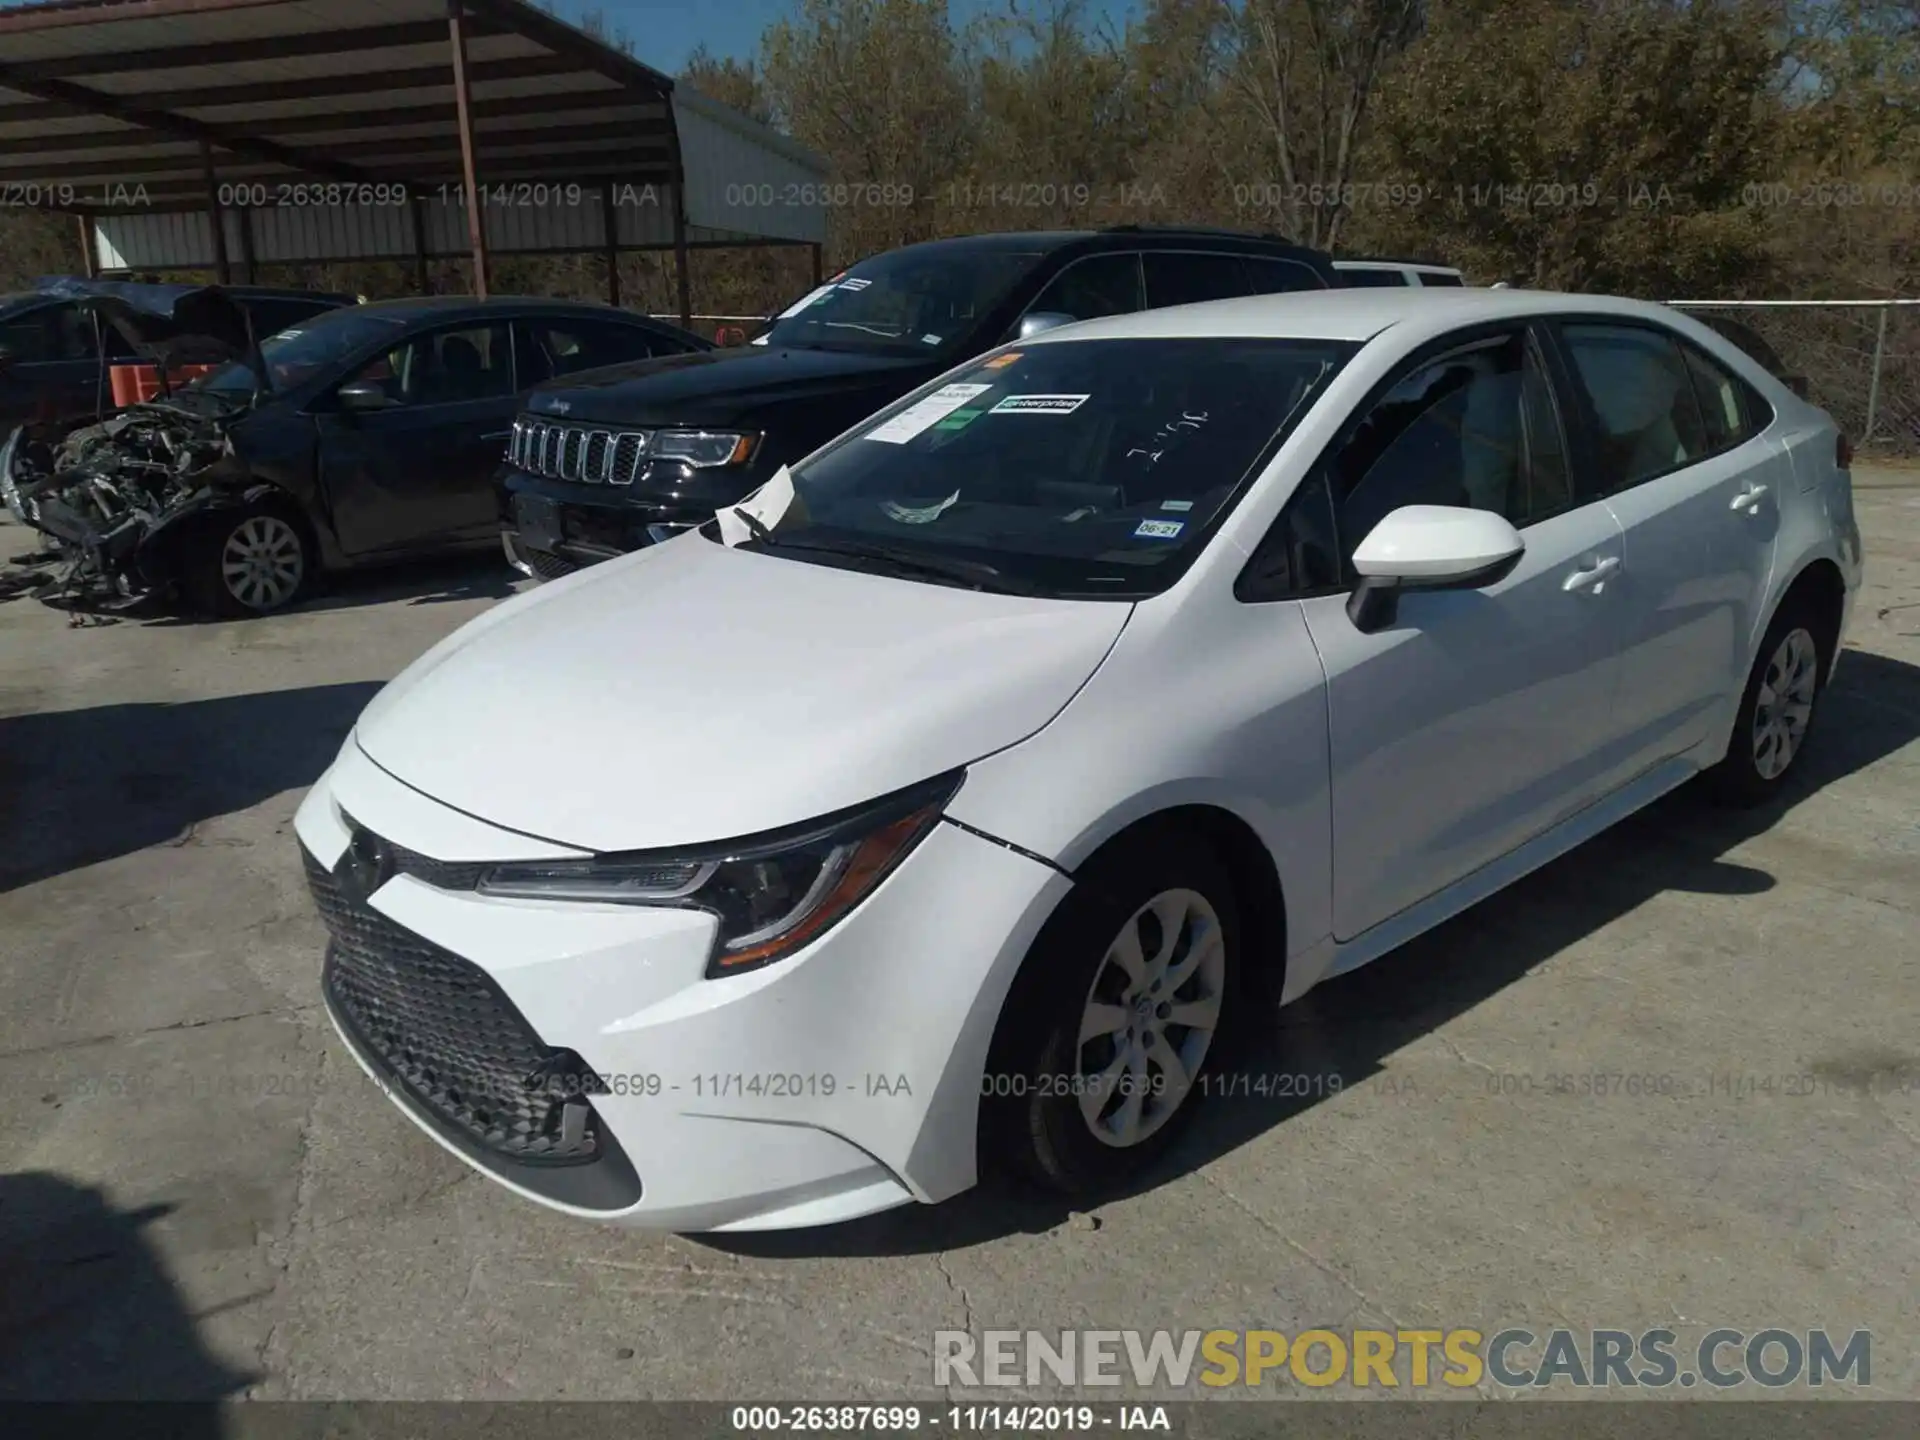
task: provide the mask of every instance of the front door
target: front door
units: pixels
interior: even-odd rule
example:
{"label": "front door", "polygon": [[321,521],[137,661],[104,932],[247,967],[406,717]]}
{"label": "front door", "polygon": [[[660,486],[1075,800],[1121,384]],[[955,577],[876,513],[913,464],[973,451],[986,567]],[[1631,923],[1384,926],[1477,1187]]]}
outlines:
{"label": "front door", "polygon": [[1503,512],[1520,531],[1526,548],[1515,570],[1482,590],[1405,593],[1393,624],[1371,635],[1353,626],[1342,594],[1304,600],[1305,618],[1325,669],[1330,722],[1334,931],[1347,941],[1515,848],[1598,798],[1602,789],[1623,624],[1615,580],[1622,554],[1621,530],[1604,504],[1574,492],[1565,434],[1536,338],[1519,329],[1480,336],[1469,345],[1411,364],[1338,444],[1326,467],[1345,556],[1391,511],[1410,503],[1467,506]]}
{"label": "front door", "polygon": [[499,513],[490,482],[503,457],[517,403],[509,325],[502,322],[441,329],[414,336],[364,365],[344,383],[376,386],[386,399],[377,409],[348,409],[335,396],[319,416],[321,478],[343,550],[353,557],[496,537]]}

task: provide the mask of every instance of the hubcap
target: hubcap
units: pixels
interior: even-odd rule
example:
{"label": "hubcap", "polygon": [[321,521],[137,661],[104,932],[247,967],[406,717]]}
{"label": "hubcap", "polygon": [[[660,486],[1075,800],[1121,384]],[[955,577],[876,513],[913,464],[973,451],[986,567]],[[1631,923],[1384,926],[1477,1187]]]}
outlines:
{"label": "hubcap", "polygon": [[250,609],[267,610],[286,603],[296,593],[303,575],[304,556],[299,537],[289,523],[275,516],[265,515],[247,518],[229,535],[221,555],[222,578],[231,596]]}
{"label": "hubcap", "polygon": [[1818,649],[1809,631],[1798,627],[1785,636],[1768,661],[1756,699],[1751,732],[1755,767],[1763,779],[1773,780],[1788,768],[1802,743],[1812,711],[1818,680]]}
{"label": "hubcap", "polygon": [[1219,1027],[1226,970],[1224,938],[1217,914],[1202,894],[1179,888],[1161,893],[1134,914],[1110,943],[1086,998],[1076,1054],[1076,1092],[1082,1117],[1097,1140],[1119,1149],[1138,1145],[1159,1130],[1183,1104]]}

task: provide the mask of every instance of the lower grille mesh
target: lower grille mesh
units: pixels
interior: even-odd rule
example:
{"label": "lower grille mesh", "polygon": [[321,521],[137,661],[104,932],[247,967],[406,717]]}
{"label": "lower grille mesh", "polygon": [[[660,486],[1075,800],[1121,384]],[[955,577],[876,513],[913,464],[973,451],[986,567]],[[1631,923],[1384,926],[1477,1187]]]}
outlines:
{"label": "lower grille mesh", "polygon": [[504,1158],[530,1164],[561,1165],[597,1160],[602,1148],[598,1118],[585,1097],[601,1087],[577,1056],[545,1045],[497,985],[479,967],[399,926],[355,897],[303,849],[309,886],[331,937],[323,983],[333,1007],[357,1038],[364,1053],[443,1124]]}

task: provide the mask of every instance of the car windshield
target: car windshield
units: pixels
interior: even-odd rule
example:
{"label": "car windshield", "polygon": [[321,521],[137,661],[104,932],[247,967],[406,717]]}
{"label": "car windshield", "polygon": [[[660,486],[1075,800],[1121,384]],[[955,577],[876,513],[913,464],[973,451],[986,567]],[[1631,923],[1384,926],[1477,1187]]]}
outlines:
{"label": "car windshield", "polygon": [[1002,302],[1017,283],[1042,258],[1040,254],[978,247],[928,252],[909,249],[880,255],[854,266],[789,307],[755,343],[775,346],[931,357],[951,349],[971,334],[980,320]]}
{"label": "car windshield", "polygon": [[1294,424],[1358,347],[1335,341],[1231,338],[1060,340],[996,354],[864,423],[792,473],[793,497],[756,543],[769,554],[911,574],[1048,596],[1139,598],[1169,586]]}
{"label": "car windshield", "polygon": [[[262,340],[259,346],[266,365],[268,388],[277,393],[288,391],[370,344],[398,333],[407,323],[402,318],[353,308],[323,313]],[[251,392],[255,383],[253,371],[244,363],[234,362],[198,381],[195,388],[224,392]]]}

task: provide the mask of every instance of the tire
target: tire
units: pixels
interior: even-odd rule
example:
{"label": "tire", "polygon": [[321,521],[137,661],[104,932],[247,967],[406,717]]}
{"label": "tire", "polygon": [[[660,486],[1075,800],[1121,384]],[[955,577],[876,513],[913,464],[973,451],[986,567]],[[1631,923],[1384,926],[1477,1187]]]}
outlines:
{"label": "tire", "polygon": [[1710,794],[1721,803],[1740,808],[1760,806],[1780,794],[1806,745],[1832,660],[1832,637],[1811,605],[1790,600],[1776,615],[1764,635],[1736,715],[1726,757],[1705,774]]}
{"label": "tire", "polygon": [[286,608],[304,595],[312,580],[313,550],[300,523],[279,506],[259,505],[217,515],[207,524],[192,551],[184,584],[196,608],[204,614],[227,618],[266,614]]}
{"label": "tire", "polygon": [[[1160,832],[1095,859],[1034,945],[1008,998],[990,1054],[982,1101],[983,1166],[1070,1196],[1107,1192],[1149,1166],[1172,1144],[1204,1096],[1209,1068],[1227,1052],[1239,1016],[1242,921],[1227,869],[1202,839],[1183,833]],[[1161,974],[1189,970],[1175,987],[1154,992],[1148,985],[1158,959]],[[1126,963],[1128,934],[1138,938],[1139,968]],[[1182,1026],[1175,1018],[1183,1008],[1197,1023]],[[1188,1077],[1179,1090],[1171,1059]],[[1087,1027],[1112,1023],[1116,1028],[1097,1034]]]}

